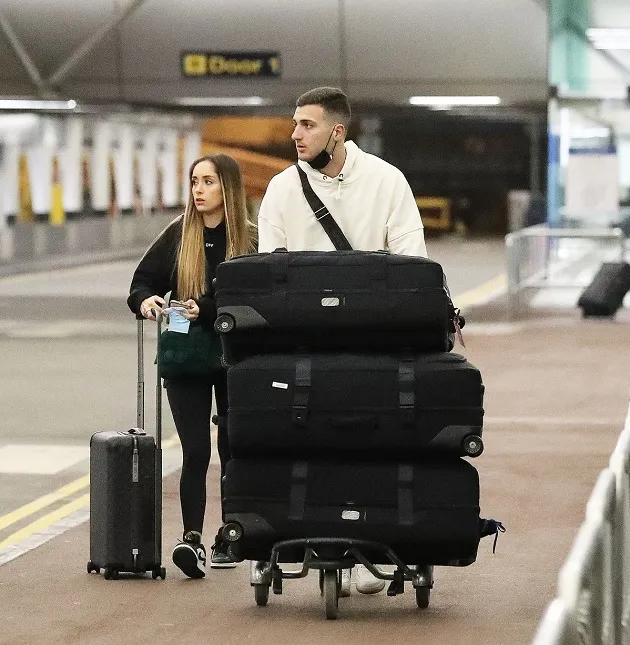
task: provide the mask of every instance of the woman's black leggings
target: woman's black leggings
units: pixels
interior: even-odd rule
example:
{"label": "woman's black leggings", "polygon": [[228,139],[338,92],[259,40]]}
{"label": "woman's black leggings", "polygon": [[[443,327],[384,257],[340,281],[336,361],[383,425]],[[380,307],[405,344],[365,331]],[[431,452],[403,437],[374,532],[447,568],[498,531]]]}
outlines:
{"label": "woman's black leggings", "polygon": [[180,480],[180,497],[184,532],[191,531],[202,532],[206,505],[206,479],[211,453],[210,422],[211,418],[212,390],[213,386],[219,418],[217,446],[221,465],[221,483],[224,473],[226,464],[230,457],[226,422],[228,405],[226,372],[222,371],[215,380],[181,380],[167,381],[165,386],[176,429],[180,439],[183,455],[183,462]]}

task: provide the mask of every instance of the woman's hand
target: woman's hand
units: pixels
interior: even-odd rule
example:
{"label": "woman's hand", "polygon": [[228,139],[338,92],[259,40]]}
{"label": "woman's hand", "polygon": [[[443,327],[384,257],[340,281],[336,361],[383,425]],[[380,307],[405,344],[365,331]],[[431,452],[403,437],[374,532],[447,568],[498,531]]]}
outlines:
{"label": "woman's hand", "polygon": [[156,295],[144,299],[140,306],[140,312],[142,316],[150,320],[156,321],[156,313],[164,314],[163,309],[162,309],[166,304],[164,299]]}
{"label": "woman's hand", "polygon": [[191,298],[183,303],[186,308],[186,311],[181,312],[184,317],[189,320],[193,321],[197,319],[199,315],[199,307],[196,301]]}

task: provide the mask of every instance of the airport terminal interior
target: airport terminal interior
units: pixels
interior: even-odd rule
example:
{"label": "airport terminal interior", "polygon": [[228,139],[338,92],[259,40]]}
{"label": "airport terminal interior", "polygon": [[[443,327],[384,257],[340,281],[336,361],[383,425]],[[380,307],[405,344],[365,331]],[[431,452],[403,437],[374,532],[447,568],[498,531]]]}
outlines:
{"label": "airport terminal interior", "polygon": [[[630,644],[630,3],[626,0],[319,0],[179,0],[1,0],[0,19],[0,411],[0,645],[140,643],[237,645],[245,642],[307,644],[419,643],[529,645]],[[460,331],[453,313],[452,350],[479,370],[483,384],[483,421],[457,461],[478,471],[480,517],[500,521],[491,536],[481,538],[472,561],[439,562],[427,577],[428,562],[376,563],[387,584],[377,593],[359,593],[358,575],[364,561],[354,555],[316,556],[329,542],[312,547],[317,566],[239,558],[241,524],[228,524],[222,539],[234,541],[231,568],[211,568],[210,546],[223,517],[217,417],[207,426],[212,441],[203,540],[209,551],[205,578],[192,579],[175,566],[171,554],[182,538],[180,490],[182,447],[156,362],[158,327],[152,319],[140,324],[127,305],[132,276],[148,248],[174,219],[194,208],[190,165],[204,155],[226,155],[236,161],[243,181],[248,219],[255,224],[273,178],[309,161],[296,143],[296,100],[318,86],[343,90],[353,111],[344,138],[398,169],[406,181],[413,214],[422,224],[427,256],[442,267],[453,305],[465,321]],[[152,436],[162,435],[153,484],[159,499],[151,520],[160,561],[143,574],[92,562],[96,533],[124,535],[141,513],[120,487],[99,489],[93,434],[140,428]],[[406,453],[397,458],[398,522],[407,501]],[[127,520],[106,527],[96,521],[110,513],[110,502],[127,507]],[[326,177],[340,186],[325,208],[343,204],[343,171]],[[291,514],[301,494],[297,460],[291,474]],[[422,522],[429,535],[434,527],[425,508]],[[138,329],[143,329],[143,353],[138,361]],[[238,428],[227,410],[227,435]],[[451,518],[435,530],[456,531]],[[222,372],[236,367],[224,355]],[[229,333],[217,333],[227,350]],[[259,487],[269,487],[270,467]],[[361,488],[377,488],[366,476]]]}

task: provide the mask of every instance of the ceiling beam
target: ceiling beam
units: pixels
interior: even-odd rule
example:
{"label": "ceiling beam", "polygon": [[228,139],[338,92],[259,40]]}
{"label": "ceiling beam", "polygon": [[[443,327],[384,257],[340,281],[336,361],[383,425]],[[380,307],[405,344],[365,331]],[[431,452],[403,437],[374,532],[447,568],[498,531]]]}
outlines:
{"label": "ceiling beam", "polygon": [[4,14],[0,10],[0,28],[7,38],[13,49],[23,66],[26,70],[31,80],[41,93],[44,93],[46,89],[45,83],[37,68]]}
{"label": "ceiling beam", "polygon": [[115,29],[147,0],[131,0],[128,6],[118,15],[103,25],[91,36],[86,39],[50,77],[47,82],[49,86],[57,86],[63,81],[76,65],[106,37],[109,33]]}

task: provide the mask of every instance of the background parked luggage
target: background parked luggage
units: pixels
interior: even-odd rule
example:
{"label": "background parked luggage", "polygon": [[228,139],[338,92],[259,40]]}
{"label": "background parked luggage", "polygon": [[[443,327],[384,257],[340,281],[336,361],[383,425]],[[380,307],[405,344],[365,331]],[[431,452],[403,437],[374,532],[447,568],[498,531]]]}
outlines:
{"label": "background parked luggage", "polygon": [[612,263],[603,263],[590,284],[581,295],[578,301],[578,305],[582,310],[584,316],[613,316],[622,305],[625,296],[630,289],[630,264],[623,262],[616,262]]}

